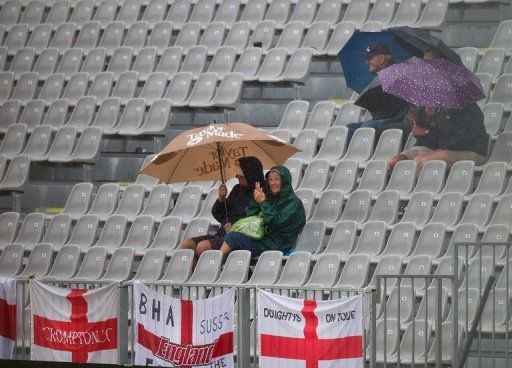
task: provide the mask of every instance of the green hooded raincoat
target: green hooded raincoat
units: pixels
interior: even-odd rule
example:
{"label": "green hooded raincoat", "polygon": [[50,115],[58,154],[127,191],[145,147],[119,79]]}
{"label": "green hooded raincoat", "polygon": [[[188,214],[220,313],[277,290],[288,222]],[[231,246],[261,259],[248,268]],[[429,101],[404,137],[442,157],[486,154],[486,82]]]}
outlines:
{"label": "green hooded raincoat", "polygon": [[261,211],[263,215],[266,228],[266,234],[264,238],[259,240],[262,250],[278,250],[285,251],[291,248],[295,244],[299,234],[306,222],[305,211],[302,202],[294,193],[291,183],[291,174],[287,168],[283,166],[277,166],[271,169],[279,172],[281,179],[281,189],[277,196],[268,198],[260,204],[253,200],[251,201],[247,210],[247,216],[257,215]]}

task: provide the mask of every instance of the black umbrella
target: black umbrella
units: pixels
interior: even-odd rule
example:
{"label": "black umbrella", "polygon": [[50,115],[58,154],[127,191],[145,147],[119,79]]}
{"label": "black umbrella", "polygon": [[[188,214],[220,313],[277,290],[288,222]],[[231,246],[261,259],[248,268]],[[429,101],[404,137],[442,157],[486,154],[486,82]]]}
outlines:
{"label": "black umbrella", "polygon": [[380,80],[377,75],[370,84],[365,88],[357,99],[354,104],[363,108],[371,112],[374,111],[388,111],[390,108],[390,106],[396,106],[399,110],[405,104],[403,100],[393,95],[387,93],[382,90],[382,86]]}

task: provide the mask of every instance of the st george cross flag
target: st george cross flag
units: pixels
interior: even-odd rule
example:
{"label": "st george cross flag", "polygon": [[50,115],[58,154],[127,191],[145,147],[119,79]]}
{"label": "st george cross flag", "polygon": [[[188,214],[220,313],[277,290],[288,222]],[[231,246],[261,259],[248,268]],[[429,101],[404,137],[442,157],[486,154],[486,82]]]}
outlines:
{"label": "st george cross flag", "polygon": [[233,354],[234,346],[233,334],[234,300],[235,291],[232,289],[216,297],[194,301],[177,299],[163,294],[148,287],[139,281],[135,281],[134,285],[135,315],[135,364],[147,366],[182,367],[233,367]]}
{"label": "st george cross flag", "polygon": [[116,283],[94,290],[61,288],[30,280],[30,290],[32,325],[31,340],[32,338],[31,355],[32,360],[73,362],[82,363],[117,363],[118,328],[117,324],[118,290]]}
{"label": "st george cross flag", "polygon": [[361,294],[346,299],[321,301],[296,299],[276,295],[262,290],[258,290],[258,331],[260,347],[260,366],[267,368],[287,367],[292,368],[363,368],[363,299]]}
{"label": "st george cross flag", "polygon": [[14,279],[1,277],[0,280],[0,359],[12,359],[14,346],[15,346],[16,330],[16,282]]}

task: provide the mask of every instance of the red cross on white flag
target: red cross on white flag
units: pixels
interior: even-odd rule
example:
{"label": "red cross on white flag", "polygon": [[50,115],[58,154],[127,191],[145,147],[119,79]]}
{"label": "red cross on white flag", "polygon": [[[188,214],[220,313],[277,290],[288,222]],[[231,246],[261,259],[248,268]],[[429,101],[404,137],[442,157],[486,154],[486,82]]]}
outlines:
{"label": "red cross on white flag", "polygon": [[34,281],[30,281],[30,295],[32,307],[32,338],[31,359],[49,361],[64,361],[82,363],[117,363],[117,314],[118,296],[117,285],[113,284],[94,290],[60,288]]}
{"label": "red cross on white flag", "polygon": [[352,368],[363,367],[363,321],[362,294],[347,299],[322,301],[297,299],[289,298],[258,290],[258,334],[260,345],[260,366],[267,368],[287,367],[292,368],[325,368],[329,367]]}
{"label": "red cross on white flag", "polygon": [[0,278],[0,359],[12,359],[13,351],[15,343],[16,333],[16,282],[14,279],[6,278]]}

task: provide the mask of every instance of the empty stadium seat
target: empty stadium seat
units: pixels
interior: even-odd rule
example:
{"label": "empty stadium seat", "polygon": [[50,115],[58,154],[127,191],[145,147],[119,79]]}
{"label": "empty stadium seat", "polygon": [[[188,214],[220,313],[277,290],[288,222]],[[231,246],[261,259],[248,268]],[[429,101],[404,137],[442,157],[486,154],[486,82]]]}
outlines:
{"label": "empty stadium seat", "polygon": [[165,251],[161,249],[151,249],[146,252],[143,257],[140,263],[137,271],[134,276],[132,280],[137,280],[145,282],[153,282],[159,280],[162,275],[164,269],[165,255]]}
{"label": "empty stadium seat", "polygon": [[189,249],[179,249],[174,252],[161,279],[162,281],[166,281],[170,283],[182,283],[188,280],[192,273],[194,260],[194,251]]}
{"label": "empty stadium seat", "polygon": [[80,247],[76,245],[64,245],[58,252],[53,263],[52,267],[46,276],[41,277],[41,280],[46,282],[51,281],[64,280],[69,279],[75,275],[78,270],[80,262]]}
{"label": "empty stadium seat", "polygon": [[0,276],[5,277],[9,277],[11,278],[19,274],[22,268],[23,262],[24,247],[23,244],[8,244],[2,251],[0,258]]}
{"label": "empty stadium seat", "polygon": [[40,243],[47,243],[52,244],[54,250],[59,250],[68,240],[69,236],[71,233],[72,222],[72,218],[70,215],[61,213],[53,217],[47,227],[44,237]]}
{"label": "empty stadium seat", "polygon": [[52,265],[53,255],[53,249],[51,244],[37,244],[31,251],[29,256],[25,267],[21,273],[15,278],[21,280],[28,280],[29,277],[35,277],[39,278],[46,275],[49,271]]}
{"label": "empty stadium seat", "polygon": [[96,281],[102,276],[105,271],[107,259],[107,252],[106,248],[97,246],[99,247],[93,247],[87,250],[85,254],[79,269],[76,275],[72,279],[73,282],[88,281]]}

